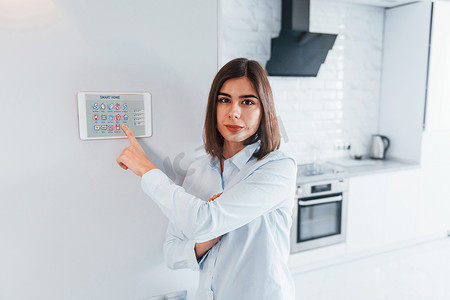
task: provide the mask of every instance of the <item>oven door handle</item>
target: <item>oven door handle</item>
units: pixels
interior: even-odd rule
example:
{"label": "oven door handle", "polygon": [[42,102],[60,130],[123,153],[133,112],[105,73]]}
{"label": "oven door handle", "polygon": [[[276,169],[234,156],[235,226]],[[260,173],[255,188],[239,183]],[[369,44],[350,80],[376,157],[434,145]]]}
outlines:
{"label": "oven door handle", "polygon": [[340,195],[338,196],[337,196],[325,198],[314,200],[305,201],[299,200],[299,205],[303,206],[307,206],[331,202],[342,201],[342,196]]}

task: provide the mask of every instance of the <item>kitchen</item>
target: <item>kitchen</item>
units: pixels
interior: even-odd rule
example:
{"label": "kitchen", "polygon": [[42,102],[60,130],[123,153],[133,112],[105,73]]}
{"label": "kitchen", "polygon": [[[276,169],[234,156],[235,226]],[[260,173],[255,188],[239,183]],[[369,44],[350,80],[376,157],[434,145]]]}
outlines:
{"label": "kitchen", "polygon": [[[281,1],[190,1],[121,3],[117,1],[20,1],[1,1],[0,17],[2,40],[2,88],[0,94],[4,108],[3,127],[13,129],[7,131],[2,153],[7,158],[2,176],[0,228],[0,299],[143,299],[184,289],[191,298],[198,282],[189,270],[170,271],[164,266],[161,249],[167,220],[140,190],[139,182],[133,177],[125,175],[114,165],[117,152],[127,144],[125,140],[79,141],[75,94],[79,91],[151,91],[153,99],[154,136],[142,140],[143,147],[174,180],[180,182],[189,161],[200,155],[202,116],[210,83],[218,67],[234,56],[247,56],[261,61],[270,59],[270,40],[279,28]],[[427,114],[437,115],[420,135],[419,144],[401,143],[402,132],[393,131],[392,123],[407,133],[417,121],[417,116],[407,117],[412,108],[399,111],[383,102],[383,65],[386,6],[396,6],[407,1],[313,1],[311,5],[310,31],[339,34],[336,43],[316,77],[295,78],[271,77],[277,112],[284,129],[282,149],[293,154],[299,164],[335,162],[350,164],[346,157],[367,154],[373,134],[385,134],[393,142],[386,155],[414,162],[391,171],[369,172],[370,165],[358,167],[360,173],[349,179],[348,194],[347,242],[291,255],[292,270],[303,278],[308,271],[374,253],[445,236],[449,218],[448,199],[437,187],[448,186],[449,155],[449,127],[445,120],[445,103],[427,107]],[[274,13],[272,26],[258,22],[269,20],[267,13]],[[232,44],[226,42],[229,36],[240,39]],[[408,119],[392,119],[390,112]],[[301,286],[300,282],[296,292],[302,300]]]}

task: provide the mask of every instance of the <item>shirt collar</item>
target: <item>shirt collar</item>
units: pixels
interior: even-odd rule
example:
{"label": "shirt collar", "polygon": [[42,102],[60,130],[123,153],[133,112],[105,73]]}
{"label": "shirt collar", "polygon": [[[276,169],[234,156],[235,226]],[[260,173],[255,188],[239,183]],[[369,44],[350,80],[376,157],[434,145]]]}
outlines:
{"label": "shirt collar", "polygon": [[260,146],[260,141],[259,141],[252,144],[248,145],[239,152],[229,159],[231,163],[233,163],[238,169],[242,169],[242,168],[251,158],[256,151],[259,150]]}
{"label": "shirt collar", "polygon": [[[242,168],[251,158],[255,152],[259,150],[260,146],[260,141],[255,142],[255,143],[248,145],[239,152],[232,157],[228,159],[229,161],[235,165],[238,169],[242,169]],[[210,161],[210,163],[211,167],[220,169],[220,160],[216,157]]]}

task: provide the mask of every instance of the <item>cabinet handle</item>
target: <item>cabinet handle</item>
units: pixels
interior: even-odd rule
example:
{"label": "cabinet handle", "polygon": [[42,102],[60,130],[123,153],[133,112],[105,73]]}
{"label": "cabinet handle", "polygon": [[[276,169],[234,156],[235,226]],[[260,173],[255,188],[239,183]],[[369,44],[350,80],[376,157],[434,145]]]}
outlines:
{"label": "cabinet handle", "polygon": [[336,196],[327,198],[323,198],[315,200],[305,201],[299,200],[299,205],[304,206],[308,206],[318,204],[326,203],[331,202],[342,201],[342,196],[340,195],[338,196]]}

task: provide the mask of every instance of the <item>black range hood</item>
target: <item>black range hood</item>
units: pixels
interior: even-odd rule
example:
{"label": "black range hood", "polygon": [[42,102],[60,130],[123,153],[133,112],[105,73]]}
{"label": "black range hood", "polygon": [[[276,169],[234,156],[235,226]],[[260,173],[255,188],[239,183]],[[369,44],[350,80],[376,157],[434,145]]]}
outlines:
{"label": "black range hood", "polygon": [[333,46],[337,36],[336,34],[326,34],[309,32],[310,0],[282,0],[282,28],[279,37],[272,39],[270,59],[265,66],[269,76],[315,77],[317,74],[329,51]]}

